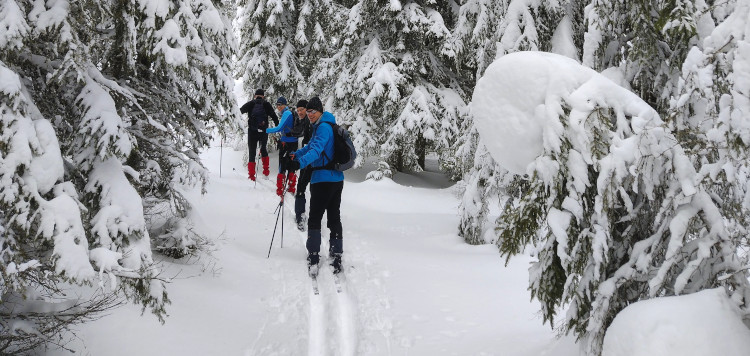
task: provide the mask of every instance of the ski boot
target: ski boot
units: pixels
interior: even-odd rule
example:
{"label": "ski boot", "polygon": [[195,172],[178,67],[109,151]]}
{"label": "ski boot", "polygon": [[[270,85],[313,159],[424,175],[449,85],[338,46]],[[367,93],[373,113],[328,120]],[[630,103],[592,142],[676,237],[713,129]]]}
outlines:
{"label": "ski boot", "polygon": [[342,270],[342,253],[335,253],[331,254],[331,260],[330,265],[334,274],[339,274]]}
{"label": "ski boot", "polygon": [[319,254],[316,252],[312,252],[310,253],[309,253],[307,258],[308,266],[308,272],[310,276],[314,278],[317,277],[319,269]]}
{"label": "ski boot", "polygon": [[296,225],[299,231],[305,232],[307,223],[307,218],[305,214],[304,213],[302,214],[297,216],[296,219]]}
{"label": "ski boot", "polygon": [[331,260],[330,263],[334,274],[339,274],[342,270],[342,264],[343,242],[342,237],[340,233],[332,233],[329,240],[329,255]]}

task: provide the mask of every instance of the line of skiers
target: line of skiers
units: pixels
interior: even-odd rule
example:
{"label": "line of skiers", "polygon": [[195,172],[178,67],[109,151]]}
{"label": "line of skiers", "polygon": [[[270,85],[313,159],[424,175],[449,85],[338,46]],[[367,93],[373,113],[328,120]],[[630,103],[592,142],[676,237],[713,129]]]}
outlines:
{"label": "line of skiers", "polygon": [[[317,275],[320,256],[322,214],[327,213],[327,226],[330,232],[329,243],[329,257],[334,273],[339,273],[342,269],[341,261],[343,250],[343,239],[340,215],[340,207],[344,176],[342,172],[334,168],[334,126],[336,122],[334,115],[324,110],[321,100],[317,97],[297,102],[295,110],[288,110],[287,99],[282,96],[277,99],[276,108],[281,116],[280,120],[270,103],[266,101],[263,88],[255,91],[254,99],[244,104],[240,109],[241,113],[248,113],[248,143],[250,155],[248,161],[248,178],[256,181],[256,150],[260,145],[260,155],[263,166],[263,175],[269,176],[269,161],[267,149],[268,134],[281,133],[276,195],[283,196],[287,182],[286,190],[295,195],[295,219],[299,230],[304,231],[305,223],[306,187],[310,184],[310,214],[306,222],[308,235],[306,243],[308,268],[311,275]],[[298,148],[298,137],[302,137],[302,148]],[[274,121],[275,127],[269,128],[269,118]],[[300,170],[299,182],[296,174],[296,170]]]}

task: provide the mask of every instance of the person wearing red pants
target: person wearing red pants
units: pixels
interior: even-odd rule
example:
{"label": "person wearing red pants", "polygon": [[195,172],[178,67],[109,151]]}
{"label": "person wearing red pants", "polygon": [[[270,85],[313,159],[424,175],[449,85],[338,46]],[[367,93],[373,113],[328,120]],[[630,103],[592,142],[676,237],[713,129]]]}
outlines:
{"label": "person wearing red pants", "polygon": [[260,145],[260,151],[263,168],[263,175],[267,176],[270,174],[269,165],[269,159],[267,149],[268,134],[264,132],[268,127],[268,117],[271,117],[275,124],[278,124],[278,117],[274,111],[270,103],[264,99],[264,89],[257,89],[253,100],[247,102],[239,109],[242,114],[248,113],[248,146],[249,150],[248,169],[248,178],[255,181],[256,177],[256,150],[258,145]]}
{"label": "person wearing red pants", "polygon": [[282,146],[279,152],[279,172],[277,176],[277,188],[276,195],[282,196],[286,182],[284,178],[288,179],[288,191],[294,195],[297,178],[295,170],[288,170],[284,163],[298,147],[298,138],[294,136],[289,135],[293,128],[295,119],[292,111],[287,109],[287,100],[282,96],[277,99],[276,106],[281,116],[280,124],[275,127],[266,129],[266,134],[281,132],[281,142]]}

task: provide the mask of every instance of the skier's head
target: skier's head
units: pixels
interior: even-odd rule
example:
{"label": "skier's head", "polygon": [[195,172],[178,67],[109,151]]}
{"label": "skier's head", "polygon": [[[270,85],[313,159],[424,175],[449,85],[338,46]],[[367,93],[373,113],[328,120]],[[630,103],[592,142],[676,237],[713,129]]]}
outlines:
{"label": "skier's head", "polygon": [[256,99],[259,98],[263,98],[264,96],[264,90],[262,89],[257,89],[255,92],[254,96]]}
{"label": "skier's head", "polygon": [[321,100],[316,96],[309,100],[306,106],[306,111],[308,119],[314,124],[319,120],[323,113],[323,106]]}
{"label": "skier's head", "polygon": [[306,107],[309,101],[302,99],[297,102],[296,106],[296,110],[300,119],[302,119],[306,117]]}
{"label": "skier's head", "polygon": [[279,112],[283,112],[285,109],[287,105],[287,101],[285,97],[281,96],[277,99],[276,104],[277,110],[279,110]]}

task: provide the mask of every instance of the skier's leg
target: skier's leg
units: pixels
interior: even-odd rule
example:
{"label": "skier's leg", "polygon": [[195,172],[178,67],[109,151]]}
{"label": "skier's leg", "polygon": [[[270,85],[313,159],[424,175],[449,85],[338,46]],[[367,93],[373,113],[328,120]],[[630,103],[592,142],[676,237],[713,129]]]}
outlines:
{"label": "skier's leg", "polygon": [[285,174],[286,170],[283,163],[284,163],[284,158],[287,153],[286,148],[283,143],[282,146],[278,151],[278,170],[279,174]]}
{"label": "skier's leg", "polygon": [[248,178],[255,181],[255,176],[256,152],[258,140],[257,139],[257,134],[256,136],[250,128],[248,131],[248,147],[249,151],[248,160]]}
{"label": "skier's leg", "polygon": [[312,170],[308,168],[300,170],[300,173],[295,196],[295,211],[296,217],[298,224],[302,219],[302,217],[305,212],[306,200],[306,195],[305,197],[306,190],[311,178]]}
{"label": "skier's leg", "polygon": [[329,193],[331,197],[326,209],[328,222],[327,225],[330,231],[329,244],[330,248],[329,252],[331,257],[331,265],[335,274],[341,272],[341,261],[343,250],[343,241],[342,226],[340,216],[340,210],[341,198],[343,187],[343,182],[339,182],[331,183],[332,185]]}
{"label": "skier's leg", "polygon": [[319,255],[321,240],[321,223],[323,215],[325,211],[326,205],[328,199],[325,195],[326,190],[325,183],[317,183],[311,185],[310,217],[308,221],[308,237],[306,242],[306,246],[308,251],[308,262],[311,266],[317,264],[319,260]]}
{"label": "skier's leg", "polygon": [[[297,181],[296,171],[287,171],[287,191],[291,193],[291,194],[295,194],[295,190]],[[297,142],[289,142],[285,143],[286,156],[288,160],[291,160],[291,156],[297,149]]]}
{"label": "skier's leg", "polygon": [[269,159],[267,150],[267,146],[268,134],[264,133],[259,133],[259,138],[261,157],[262,162],[263,166],[263,175],[268,176],[270,173],[269,164]]}

